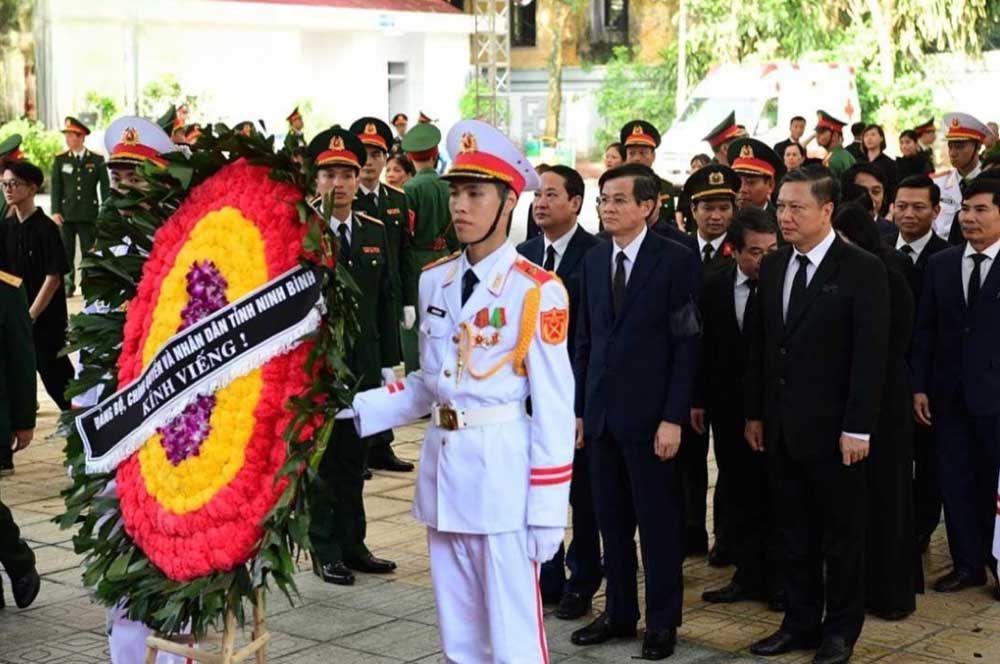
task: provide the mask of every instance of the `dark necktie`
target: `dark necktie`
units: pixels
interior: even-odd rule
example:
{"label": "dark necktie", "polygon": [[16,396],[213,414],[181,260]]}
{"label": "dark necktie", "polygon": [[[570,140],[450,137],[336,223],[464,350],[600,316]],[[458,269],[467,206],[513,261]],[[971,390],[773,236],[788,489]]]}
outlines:
{"label": "dark necktie", "polygon": [[613,279],[613,306],[616,319],[623,307],[625,298],[626,278],[625,264],[626,256],[623,252],[619,251],[615,258],[616,262],[616,267]]}
{"label": "dark necktie", "polygon": [[543,269],[547,271],[551,272],[555,270],[555,261],[556,253],[553,245],[550,245],[546,251],[546,255],[545,260],[543,264]]}
{"label": "dark necktie", "polygon": [[474,271],[470,267],[464,274],[462,280],[462,291],[461,302],[463,306],[467,302],[479,280]]}
{"label": "dark necktie", "polygon": [[913,261],[915,262],[914,258],[915,256],[915,252],[912,246],[908,244],[904,244],[900,249],[900,251]]}
{"label": "dark necktie", "polygon": [[351,253],[350,243],[348,233],[348,223],[340,223],[337,230],[339,238],[340,250],[340,261],[347,267]]}
{"label": "dark necktie", "polygon": [[703,264],[708,263],[711,259],[714,252],[714,247],[711,243],[707,243],[702,249],[703,255]]}
{"label": "dark necktie", "polygon": [[970,256],[974,263],[968,286],[967,304],[970,308],[974,303],[980,293],[982,283],[982,279],[980,271],[981,264],[988,257],[984,254],[980,253],[975,253]]}
{"label": "dark necktie", "polygon": [[366,209],[369,213],[373,214],[377,214],[377,200],[375,196],[374,192],[362,193],[362,198]]}
{"label": "dark necktie", "polygon": [[792,320],[797,307],[801,305],[807,286],[807,268],[810,263],[809,258],[805,255],[800,254],[795,257],[799,264],[798,268],[794,277],[786,315],[786,321]]}
{"label": "dark necktie", "polygon": [[756,306],[756,298],[757,280],[749,279],[745,282],[749,292],[744,311],[743,322],[740,330],[745,330],[749,321],[752,320]]}

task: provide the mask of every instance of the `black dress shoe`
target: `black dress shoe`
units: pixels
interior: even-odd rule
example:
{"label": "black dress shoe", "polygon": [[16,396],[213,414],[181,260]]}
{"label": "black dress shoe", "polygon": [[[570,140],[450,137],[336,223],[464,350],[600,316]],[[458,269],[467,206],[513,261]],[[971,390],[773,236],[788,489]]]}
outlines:
{"label": "black dress shoe", "polygon": [[783,590],[778,590],[771,595],[768,601],[768,607],[770,611],[781,613],[785,612],[786,606],[785,594]]}
{"label": "black dress shoe", "polygon": [[563,596],[554,615],[559,619],[566,620],[571,620],[579,618],[585,615],[591,611],[592,603],[590,597],[586,597],[578,593],[567,592]]}
{"label": "black dress shoe", "polygon": [[818,648],[823,639],[819,633],[797,634],[780,629],[773,634],[751,645],[750,652],[755,655],[762,656],[772,656],[784,654],[796,650],[808,650]]}
{"label": "black dress shoe", "polygon": [[341,560],[336,562],[319,565],[313,569],[324,582],[344,586],[354,585],[355,581],[355,576]]}
{"label": "black dress shoe", "polygon": [[397,567],[395,562],[383,559],[377,558],[370,553],[357,558],[345,558],[345,564],[347,568],[355,571],[372,574],[387,574],[393,572]]}
{"label": "black dress shoe", "polygon": [[708,590],[702,593],[702,598],[705,602],[724,604],[753,600],[762,600],[763,594],[759,592],[755,592],[745,588],[735,581],[732,581],[724,587],[713,590]]}
{"label": "black dress shoe", "polygon": [[389,446],[370,452],[368,460],[368,468],[396,472],[410,472],[414,470],[414,464],[398,458],[393,450]]}
{"label": "black dress shoe", "polygon": [[723,546],[717,544],[712,547],[708,555],[708,562],[710,566],[717,568],[724,568],[733,564],[732,556],[728,550]]}
{"label": "black dress shoe", "polygon": [[40,578],[36,569],[32,568],[28,573],[16,578],[11,577],[12,589],[12,594],[14,598],[16,606],[20,609],[26,608],[32,604],[38,595],[40,587]]}
{"label": "black dress shoe", "polygon": [[611,625],[606,613],[603,613],[587,626],[573,632],[571,636],[571,642],[578,646],[588,646],[601,644],[613,639],[635,638],[636,634],[636,629],[634,625],[622,626]]}
{"label": "black dress shoe", "polygon": [[962,569],[956,569],[935,582],[934,589],[936,592],[947,593],[956,592],[968,588],[985,585],[986,581],[985,573],[980,572],[979,576],[970,571]]}
{"label": "black dress shoe", "polygon": [[831,635],[824,639],[813,660],[813,664],[846,664],[850,659],[853,653],[853,645],[849,645],[844,637],[837,635]]}
{"label": "black dress shoe", "polygon": [[673,654],[676,644],[676,628],[669,628],[664,630],[652,631],[647,629],[644,635],[642,649],[642,658],[649,660],[659,660],[667,658]]}

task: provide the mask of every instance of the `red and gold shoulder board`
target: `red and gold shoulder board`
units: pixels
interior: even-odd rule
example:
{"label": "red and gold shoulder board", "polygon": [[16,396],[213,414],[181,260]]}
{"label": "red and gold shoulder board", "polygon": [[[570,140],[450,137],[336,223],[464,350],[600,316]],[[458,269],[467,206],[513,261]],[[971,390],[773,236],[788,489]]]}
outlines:
{"label": "red and gold shoulder board", "polygon": [[523,274],[540,286],[556,278],[555,275],[549,272],[529,261],[522,258],[515,261],[514,268],[519,272]]}
{"label": "red and gold shoulder board", "polygon": [[373,217],[362,212],[355,211],[356,216],[367,222],[375,223],[381,226],[385,226],[383,222],[377,218]]}
{"label": "red and gold shoulder board", "polygon": [[402,188],[391,185],[387,183],[383,183],[383,184],[386,188],[399,193],[401,194],[405,194],[404,190]]}
{"label": "red and gold shoulder board", "polygon": [[422,271],[426,271],[452,261],[456,259],[461,256],[461,251],[456,251],[449,255],[445,256],[423,266]]}

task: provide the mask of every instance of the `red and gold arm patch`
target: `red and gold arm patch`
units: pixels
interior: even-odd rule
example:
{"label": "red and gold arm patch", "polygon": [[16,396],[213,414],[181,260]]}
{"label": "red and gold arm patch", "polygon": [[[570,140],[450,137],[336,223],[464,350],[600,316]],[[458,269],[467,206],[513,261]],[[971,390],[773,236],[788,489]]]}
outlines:
{"label": "red and gold arm patch", "polygon": [[541,313],[541,335],[543,342],[551,344],[560,344],[566,340],[569,326],[569,313],[567,309],[563,308],[553,308]]}

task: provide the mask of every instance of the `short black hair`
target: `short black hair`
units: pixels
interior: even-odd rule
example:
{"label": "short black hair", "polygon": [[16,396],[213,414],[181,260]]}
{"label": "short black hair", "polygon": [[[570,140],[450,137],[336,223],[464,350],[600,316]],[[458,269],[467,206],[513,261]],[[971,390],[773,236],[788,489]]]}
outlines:
{"label": "short black hair", "polygon": [[866,129],[867,125],[863,122],[856,122],[850,125],[850,129],[852,134],[856,139],[861,137]]}
{"label": "short black hair", "polygon": [[399,118],[403,118],[404,120],[408,121],[408,116],[404,113],[399,112],[401,113],[397,113],[392,117],[391,122],[391,124],[395,124],[395,123]]}
{"label": "short black hair", "polygon": [[29,161],[23,160],[15,160],[4,164],[4,170],[9,170],[19,179],[40,188],[44,181],[44,175],[41,169]]}
{"label": "short black hair", "polygon": [[[804,160],[807,155],[806,150],[800,143],[796,142],[789,142],[784,149],[786,152],[789,147],[795,147],[800,153]],[[783,159],[784,158],[784,154],[778,156]]]}
{"label": "short black hair", "polygon": [[821,205],[832,202],[836,205],[840,199],[840,185],[832,171],[822,166],[809,165],[800,167],[791,171],[785,175],[780,184],[793,183],[808,183],[810,187],[810,193]]}
{"label": "short black hair", "polygon": [[984,177],[980,175],[967,184],[963,191],[963,198],[967,199],[973,196],[987,193],[992,195],[994,205],[1000,207],[1000,179],[990,176]]}
{"label": "short black hair", "polygon": [[878,253],[881,242],[880,234],[874,220],[871,215],[856,203],[850,202],[839,207],[833,217],[833,228],[844,235],[851,243],[871,253]]}
{"label": "short black hair", "polygon": [[900,181],[896,188],[897,195],[899,190],[904,188],[911,189],[927,189],[932,206],[936,206],[940,204],[941,193],[940,188],[931,178],[926,175],[911,175]]}
{"label": "short black hair", "polygon": [[889,182],[889,178],[886,172],[882,168],[875,164],[868,162],[861,162],[853,165],[845,172],[842,178],[843,183],[854,182],[858,174],[867,174],[873,177],[881,183],[883,187],[887,187]]}
{"label": "short black hair", "polygon": [[805,117],[798,115],[792,117],[789,124],[790,124],[797,121],[806,122],[806,121]]}
{"label": "short black hair", "polygon": [[698,153],[692,157],[689,163],[700,162],[703,166],[707,165],[711,163],[711,158],[706,154],[702,153]]}
{"label": "short black hair", "polygon": [[749,231],[761,234],[772,234],[777,236],[778,232],[776,224],[765,210],[749,206],[738,210],[732,220],[728,234],[735,249],[741,252],[746,245],[745,238],[745,233]]}
{"label": "short black hair", "polygon": [[628,163],[609,170],[602,174],[599,180],[599,187],[601,191],[607,182],[624,177],[633,177],[633,196],[638,204],[648,200],[658,203],[660,186],[659,178],[651,168],[640,164]]}
{"label": "short black hair", "polygon": [[605,152],[610,149],[614,149],[618,153],[623,162],[626,158],[626,154],[624,146],[621,142],[614,142],[605,147]]}
{"label": "short black hair", "polygon": [[908,138],[916,142],[919,140],[919,136],[916,131],[912,129],[908,129],[903,131],[899,135],[899,139]]}
{"label": "short black hair", "polygon": [[410,159],[403,153],[391,154],[388,161],[394,161],[412,178],[416,173],[415,167]]}
{"label": "short black hair", "polygon": [[575,213],[579,214],[582,208],[585,191],[585,187],[583,179],[579,172],[572,168],[561,164],[558,164],[551,167],[548,172],[554,173],[562,178],[568,198],[580,197],[580,203]]}

